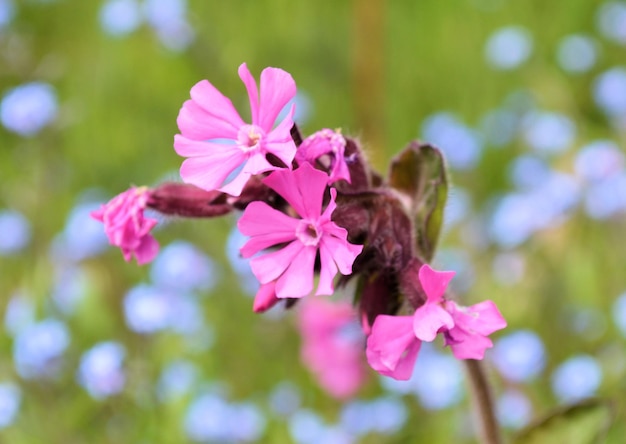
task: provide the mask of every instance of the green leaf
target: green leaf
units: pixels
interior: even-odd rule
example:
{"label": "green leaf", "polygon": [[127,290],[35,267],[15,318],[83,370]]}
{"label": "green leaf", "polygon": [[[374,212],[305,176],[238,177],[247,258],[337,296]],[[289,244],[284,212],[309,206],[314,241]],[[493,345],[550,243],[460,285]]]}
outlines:
{"label": "green leaf", "polygon": [[559,443],[576,444],[588,444],[603,443],[607,432],[614,418],[614,409],[612,403],[606,400],[596,399],[589,399],[576,404],[555,410],[522,431],[513,442],[513,444],[555,444]]}
{"label": "green leaf", "polygon": [[417,252],[426,262],[430,262],[434,254],[441,229],[448,190],[448,182],[444,159],[442,153],[435,147],[414,141],[391,162],[389,174],[389,183],[397,191],[408,197],[409,209],[415,225],[416,244]]}

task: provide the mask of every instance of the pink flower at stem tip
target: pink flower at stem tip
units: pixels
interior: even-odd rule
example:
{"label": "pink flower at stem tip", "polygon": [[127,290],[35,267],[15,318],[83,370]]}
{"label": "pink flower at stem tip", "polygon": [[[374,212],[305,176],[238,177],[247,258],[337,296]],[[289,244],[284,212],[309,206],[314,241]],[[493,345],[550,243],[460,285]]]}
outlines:
{"label": "pink flower at stem tip", "polygon": [[151,261],[158,255],[159,245],[150,233],[151,229],[157,224],[157,220],[145,217],[143,212],[146,208],[150,190],[146,187],[132,188],[116,196],[107,203],[102,205],[100,209],[91,213],[91,217],[103,223],[106,234],[111,244],[120,248],[126,261],[130,261],[134,254],[140,266]]}

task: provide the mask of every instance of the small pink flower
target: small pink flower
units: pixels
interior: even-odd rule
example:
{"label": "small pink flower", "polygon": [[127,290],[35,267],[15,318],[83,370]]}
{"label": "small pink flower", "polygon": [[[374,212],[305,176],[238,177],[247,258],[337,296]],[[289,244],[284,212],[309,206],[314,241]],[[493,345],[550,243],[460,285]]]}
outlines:
{"label": "small pink flower", "polygon": [[[191,100],[186,101],[181,108],[177,121],[181,134],[175,136],[174,146],[177,153],[186,158],[179,171],[184,181],[209,191],[216,189],[234,196],[239,196],[249,177],[256,174],[278,169],[266,159],[266,154],[273,154],[290,169],[297,148],[290,135],[293,120],[294,106],[277,127],[273,128],[279,113],[296,94],[296,85],[290,74],[278,68],[265,68],[261,74],[260,90],[245,63],[239,67],[239,75],[246,87],[249,96],[252,119],[252,124],[244,123],[230,101],[206,80],[200,81],[191,90]],[[231,141],[227,144],[218,143],[215,139]],[[236,172],[235,176],[229,183],[223,183]]]}
{"label": "small pink flower", "polygon": [[445,300],[444,293],[455,272],[439,272],[424,264],[418,271],[419,281],[427,297],[427,301],[415,311],[414,316],[396,316],[378,315],[375,320],[368,338],[366,354],[371,367],[383,375],[404,381],[410,378],[422,341],[432,342],[438,333],[443,333],[446,345],[450,346],[456,359],[483,359],[486,348],[492,347],[492,341],[486,336],[507,326],[506,322],[492,301],[484,301],[469,307],[460,306],[454,302]]}
{"label": "small pink flower", "polygon": [[334,291],[333,280],[338,271],[345,275],[352,273],[352,264],[362,250],[363,246],[347,243],[347,231],[331,221],[331,215],[335,208],[336,189],[330,189],[331,200],[322,214],[322,204],[328,176],[324,172],[314,169],[310,164],[304,164],[295,170],[279,170],[272,173],[263,182],[283,197],[293,208],[300,218],[291,217],[259,201],[250,203],[238,223],[238,227],[243,234],[251,237],[241,250],[242,257],[250,257],[264,249],[281,244],[287,244],[280,249],[255,257],[251,261],[252,271],[263,285],[276,280],[276,297],[281,298],[289,297],[296,298],[308,295],[313,290],[314,267],[318,251],[321,265],[319,283],[315,295],[330,295]]}
{"label": "small pink flower", "polygon": [[410,379],[422,342],[416,337],[413,328],[413,316],[396,316],[380,315],[376,317],[367,341],[366,355],[368,362],[372,368],[381,374],[399,380],[406,380]]}
{"label": "small pink flower", "polygon": [[149,232],[157,224],[157,220],[144,217],[144,211],[146,207],[148,198],[148,189],[144,187],[138,188],[133,187],[115,197],[106,204],[102,205],[100,209],[91,213],[92,217],[97,220],[103,222],[105,230],[111,244],[120,248],[126,261],[130,261],[134,254],[139,265],[150,262],[158,254],[159,245]]}
{"label": "small pink flower", "polygon": [[330,129],[323,129],[306,138],[298,148],[296,155],[296,159],[300,165],[305,162],[313,164],[317,161],[328,168],[330,171],[328,183],[332,183],[339,180],[343,179],[350,183],[350,173],[345,160],[345,153],[346,141],[339,131],[334,131]]}
{"label": "small pink flower", "polygon": [[320,385],[331,395],[339,399],[346,399],[355,394],[365,381],[366,374],[362,354],[363,345],[365,338],[359,327],[356,314],[350,303],[334,303],[321,299],[309,299],[302,306],[299,312],[299,328],[302,338],[301,358],[303,362],[316,377]]}

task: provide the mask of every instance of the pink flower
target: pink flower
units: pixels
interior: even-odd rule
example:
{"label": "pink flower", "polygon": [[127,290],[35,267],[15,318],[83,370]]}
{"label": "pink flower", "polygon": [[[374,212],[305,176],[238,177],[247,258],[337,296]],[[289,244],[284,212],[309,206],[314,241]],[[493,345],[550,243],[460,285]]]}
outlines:
{"label": "pink flower", "polygon": [[91,213],[92,217],[97,220],[103,222],[105,230],[111,244],[120,248],[126,261],[130,261],[134,254],[139,265],[150,262],[158,254],[159,245],[149,232],[157,224],[157,220],[144,217],[144,211],[146,207],[148,198],[148,189],[144,187],[138,188],[133,187],[115,197],[106,204],[102,205],[100,209]]}
{"label": "pink flower", "polygon": [[376,317],[367,341],[366,355],[368,362],[372,368],[381,374],[399,380],[406,380],[410,379],[422,342],[416,337],[413,328],[413,316],[396,316],[380,315]]}
{"label": "pink flower", "polygon": [[[293,124],[294,106],[276,128],[273,127],[279,113],[296,94],[295,82],[289,73],[277,68],[265,68],[261,74],[260,92],[245,63],[239,67],[239,75],[246,87],[249,96],[252,119],[252,124],[244,123],[230,101],[206,80],[200,81],[191,90],[191,99],[184,103],[179,113],[177,121],[181,134],[175,136],[174,146],[177,153],[186,158],[179,171],[184,181],[209,191],[216,189],[234,196],[239,196],[248,179],[252,175],[279,169],[267,161],[266,154],[273,154],[289,169],[297,150],[289,132]],[[228,144],[216,143],[215,138],[233,142]],[[236,175],[230,182],[223,184],[232,175]]]}
{"label": "pink flower", "polygon": [[302,338],[301,359],[316,377],[319,383],[328,393],[336,398],[345,399],[355,394],[365,381],[366,374],[364,364],[362,360],[362,351],[365,338],[359,327],[356,314],[350,303],[334,303],[321,299],[309,299],[302,306],[298,316],[299,328]]}
{"label": "pink flower", "polygon": [[255,201],[249,204],[238,223],[238,227],[243,234],[251,237],[241,250],[242,257],[250,257],[267,248],[281,244],[288,244],[280,249],[255,257],[251,261],[252,271],[263,285],[276,280],[275,290],[278,298],[292,297],[296,298],[306,296],[313,290],[314,267],[318,251],[321,265],[319,283],[315,295],[330,295],[334,291],[333,280],[338,271],[345,275],[352,273],[352,264],[362,250],[363,246],[347,243],[347,231],[331,221],[331,215],[335,208],[336,189],[330,189],[330,201],[322,214],[322,204],[328,176],[324,172],[316,170],[310,164],[304,164],[295,170],[279,170],[272,173],[263,182],[283,197],[301,218],[294,218],[272,208],[264,202]]}
{"label": "pink flower", "polygon": [[345,160],[345,153],[346,141],[339,131],[334,131],[330,129],[322,129],[305,139],[299,147],[296,153],[296,159],[300,165],[305,162],[313,164],[317,161],[330,170],[328,184],[332,183],[339,180],[343,179],[350,183],[350,173]]}
{"label": "pink flower", "polygon": [[469,307],[463,307],[453,302],[444,299],[445,291],[455,272],[439,272],[424,264],[419,270],[419,281],[427,297],[427,301],[415,311],[414,316],[395,316],[379,315],[375,320],[368,338],[366,354],[371,367],[383,375],[404,381],[410,378],[422,341],[432,342],[438,333],[443,333],[446,345],[450,346],[456,359],[483,359],[486,348],[492,347],[492,341],[486,336],[507,326],[506,322],[492,301],[484,301]]}

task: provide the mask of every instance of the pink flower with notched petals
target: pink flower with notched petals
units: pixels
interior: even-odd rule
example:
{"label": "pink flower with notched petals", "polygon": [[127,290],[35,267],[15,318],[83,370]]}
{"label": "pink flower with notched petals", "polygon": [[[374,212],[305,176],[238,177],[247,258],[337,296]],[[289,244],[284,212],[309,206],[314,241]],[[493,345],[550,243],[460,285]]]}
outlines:
{"label": "pink flower with notched petals", "polygon": [[324,172],[314,169],[310,164],[304,164],[295,170],[280,170],[272,172],[263,182],[283,197],[301,218],[295,218],[272,208],[264,202],[257,201],[249,204],[238,223],[238,227],[243,234],[251,237],[241,249],[242,257],[250,257],[267,248],[281,244],[287,244],[280,249],[254,257],[251,261],[252,271],[263,285],[276,280],[275,291],[278,298],[298,298],[309,294],[313,290],[314,266],[319,251],[321,269],[316,295],[330,295],[334,291],[333,280],[338,271],[345,275],[352,273],[352,264],[364,246],[350,244],[347,240],[347,231],[330,220],[335,207],[336,189],[330,189],[330,201],[322,214],[322,204],[328,176]]}
{"label": "pink flower with notched petals", "polygon": [[492,341],[486,336],[507,326],[506,322],[492,301],[484,301],[469,307],[460,306],[454,302],[445,300],[444,293],[455,272],[439,272],[424,264],[419,271],[419,281],[427,297],[427,301],[415,311],[414,316],[395,316],[379,315],[375,320],[368,339],[366,353],[370,366],[381,374],[400,380],[406,380],[410,378],[422,341],[432,342],[438,333],[443,333],[445,344],[450,346],[456,359],[483,359],[486,348],[492,347]]}
{"label": "pink flower with notched petals", "polygon": [[157,224],[157,220],[144,217],[144,211],[147,205],[148,195],[148,189],[144,187],[138,188],[133,187],[115,197],[106,204],[102,205],[100,209],[91,213],[92,217],[97,220],[103,222],[105,230],[111,244],[120,248],[126,261],[130,261],[134,254],[139,265],[150,262],[158,253],[159,245],[149,232]]}
{"label": "pink flower with notched petals", "polygon": [[330,170],[328,184],[332,183],[342,179],[351,182],[349,170],[345,158],[345,153],[346,141],[339,131],[334,131],[330,129],[323,129],[313,134],[305,139],[299,147],[296,153],[296,159],[300,165],[305,162],[313,163],[318,162]]}
{"label": "pink flower with notched petals", "polygon": [[[273,154],[289,169],[297,151],[289,131],[293,125],[294,106],[287,115],[274,129],[275,121],[283,108],[296,95],[296,85],[290,74],[278,68],[265,68],[261,74],[259,91],[255,80],[244,62],[239,68],[239,75],[246,87],[249,97],[252,119],[252,124],[245,123],[234,108],[230,100],[223,95],[206,79],[198,83],[191,89],[191,99],[184,103],[179,113],[177,121],[181,133],[175,136],[174,148],[179,155],[187,158],[181,166],[180,173],[184,181],[209,191],[216,189],[234,196],[239,196],[249,177],[256,174],[279,169],[267,161],[266,154]],[[235,176],[229,183],[223,183],[236,172]],[[215,139],[230,141],[230,143],[218,143]]]}

